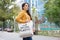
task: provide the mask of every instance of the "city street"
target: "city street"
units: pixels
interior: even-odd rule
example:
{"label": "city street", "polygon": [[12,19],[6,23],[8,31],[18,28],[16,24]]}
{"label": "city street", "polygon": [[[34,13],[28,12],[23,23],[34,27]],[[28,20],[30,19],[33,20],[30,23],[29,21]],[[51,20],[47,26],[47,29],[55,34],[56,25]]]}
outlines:
{"label": "city street", "polygon": [[[22,40],[22,37],[21,39],[18,33],[14,33],[4,32],[0,32],[0,40]],[[60,40],[60,38],[53,37],[43,36],[35,35],[31,38],[33,38],[33,40]]]}
{"label": "city street", "polygon": [[[28,30],[28,33],[25,34],[31,33],[29,32],[30,30],[31,28],[31,31],[35,32],[33,31],[37,32],[34,34],[40,34],[38,35],[33,35],[32,38],[34,40],[60,40],[60,10],[59,12],[60,8],[60,0],[0,0],[0,40],[23,40],[22,36],[21,38],[18,31],[26,31],[27,32]],[[24,33],[19,33],[22,34]]]}

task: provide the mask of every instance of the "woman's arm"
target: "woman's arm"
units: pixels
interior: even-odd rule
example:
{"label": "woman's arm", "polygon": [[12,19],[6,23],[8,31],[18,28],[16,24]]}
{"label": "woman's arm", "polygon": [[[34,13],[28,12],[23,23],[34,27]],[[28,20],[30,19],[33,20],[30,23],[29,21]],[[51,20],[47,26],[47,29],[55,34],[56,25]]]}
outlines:
{"label": "woman's arm", "polygon": [[20,12],[16,18],[16,21],[20,23],[25,23],[26,21],[27,20],[22,20],[22,18],[24,14],[22,11],[21,14]]}

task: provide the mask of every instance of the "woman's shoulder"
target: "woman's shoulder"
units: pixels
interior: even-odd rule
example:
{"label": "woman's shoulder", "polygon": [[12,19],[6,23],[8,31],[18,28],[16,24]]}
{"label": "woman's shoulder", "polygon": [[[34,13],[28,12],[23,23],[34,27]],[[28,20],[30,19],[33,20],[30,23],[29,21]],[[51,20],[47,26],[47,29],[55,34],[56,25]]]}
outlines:
{"label": "woman's shoulder", "polygon": [[23,10],[22,9],[19,13],[21,14],[22,12],[24,15],[25,11]]}
{"label": "woman's shoulder", "polygon": [[17,14],[25,14],[23,13],[25,12],[21,11]]}

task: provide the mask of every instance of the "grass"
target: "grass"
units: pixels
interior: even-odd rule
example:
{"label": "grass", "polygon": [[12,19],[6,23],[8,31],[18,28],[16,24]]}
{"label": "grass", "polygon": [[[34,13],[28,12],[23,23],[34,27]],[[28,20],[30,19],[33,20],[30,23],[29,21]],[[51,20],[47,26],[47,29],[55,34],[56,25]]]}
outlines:
{"label": "grass", "polygon": [[55,37],[60,37],[60,32],[58,33],[53,32],[55,31],[48,31],[50,32],[46,31],[40,31],[39,30],[38,35],[50,36]]}

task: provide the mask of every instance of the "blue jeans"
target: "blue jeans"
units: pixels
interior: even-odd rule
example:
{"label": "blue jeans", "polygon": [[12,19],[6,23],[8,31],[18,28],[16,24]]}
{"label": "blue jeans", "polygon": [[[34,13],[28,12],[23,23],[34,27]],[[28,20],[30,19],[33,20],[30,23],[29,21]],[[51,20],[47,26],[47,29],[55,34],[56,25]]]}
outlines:
{"label": "blue jeans", "polygon": [[23,38],[23,40],[32,40],[32,37],[25,37],[27,38]]}

